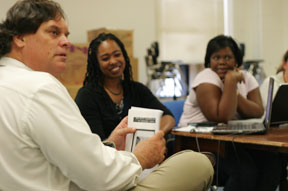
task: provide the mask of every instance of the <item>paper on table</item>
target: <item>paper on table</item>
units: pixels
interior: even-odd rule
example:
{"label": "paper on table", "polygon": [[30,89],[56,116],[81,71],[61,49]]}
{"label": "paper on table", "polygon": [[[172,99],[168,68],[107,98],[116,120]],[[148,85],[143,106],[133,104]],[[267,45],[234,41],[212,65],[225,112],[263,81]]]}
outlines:
{"label": "paper on table", "polygon": [[212,132],[212,131],[214,127],[202,127],[190,126],[189,124],[189,126],[177,128],[175,129],[173,129],[173,131],[186,132],[190,132],[203,133],[207,133]]}

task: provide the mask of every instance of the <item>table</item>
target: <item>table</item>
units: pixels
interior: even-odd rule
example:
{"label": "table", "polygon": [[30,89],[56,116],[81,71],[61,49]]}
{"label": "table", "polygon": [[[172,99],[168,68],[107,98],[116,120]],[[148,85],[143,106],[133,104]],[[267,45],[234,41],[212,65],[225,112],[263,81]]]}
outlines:
{"label": "table", "polygon": [[[267,150],[274,151],[282,153],[288,153],[288,126],[283,127],[273,127],[268,129],[266,134],[262,135],[215,135],[211,133],[196,133],[172,131],[171,134],[175,135],[175,152],[186,149],[192,149],[198,151],[205,151],[216,152],[223,156],[225,153],[225,145],[233,143],[237,144],[241,144],[250,148],[262,150]],[[196,145],[198,141],[198,146]]]}

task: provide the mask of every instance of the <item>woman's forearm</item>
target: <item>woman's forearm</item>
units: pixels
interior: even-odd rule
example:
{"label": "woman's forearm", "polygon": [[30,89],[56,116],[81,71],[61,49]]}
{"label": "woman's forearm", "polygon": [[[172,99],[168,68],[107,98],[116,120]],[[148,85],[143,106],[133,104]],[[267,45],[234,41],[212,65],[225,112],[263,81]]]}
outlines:
{"label": "woman's forearm", "polygon": [[166,115],[162,116],[160,125],[160,129],[164,131],[165,133],[165,134],[169,132],[172,128],[174,128],[176,124],[175,123],[175,119],[170,115]]}
{"label": "woman's forearm", "polygon": [[238,103],[237,110],[242,117],[245,118],[258,118],[262,116],[264,112],[263,104],[262,103],[260,94],[258,88],[254,90],[253,90],[248,94],[247,98],[245,98],[241,95],[238,95]]}

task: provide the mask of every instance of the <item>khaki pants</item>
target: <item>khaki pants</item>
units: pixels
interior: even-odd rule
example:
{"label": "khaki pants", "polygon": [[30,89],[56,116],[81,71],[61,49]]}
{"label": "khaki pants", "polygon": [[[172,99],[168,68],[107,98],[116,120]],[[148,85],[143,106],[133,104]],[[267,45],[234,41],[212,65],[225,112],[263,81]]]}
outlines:
{"label": "khaki pants", "polygon": [[210,161],[206,156],[200,153],[188,150],[184,150],[173,155],[167,159],[156,169],[144,179],[140,182],[139,182],[137,186],[129,191],[207,191],[212,183],[214,171]]}

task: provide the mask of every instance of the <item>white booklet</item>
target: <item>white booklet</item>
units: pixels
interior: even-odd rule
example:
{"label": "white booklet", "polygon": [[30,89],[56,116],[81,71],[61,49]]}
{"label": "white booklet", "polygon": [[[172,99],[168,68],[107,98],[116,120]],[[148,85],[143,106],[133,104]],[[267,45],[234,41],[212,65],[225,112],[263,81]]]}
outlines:
{"label": "white booklet", "polygon": [[161,119],[163,112],[163,111],[156,109],[152,109],[137,107],[131,107],[128,112],[128,127],[135,128],[137,129],[135,133],[126,135],[126,141],[125,150],[128,151],[133,152],[134,148],[137,144],[140,141],[151,137],[159,130],[160,126]]}
{"label": "white booklet", "polygon": [[[137,129],[135,133],[126,135],[126,141],[125,150],[128,151],[132,152],[139,141],[144,140],[151,137],[160,129],[160,125],[161,119],[163,112],[162,110],[136,107],[131,107],[128,112],[128,127]],[[158,165],[156,165],[150,169],[145,169],[142,173],[139,178],[139,182],[143,179],[148,175],[155,169],[156,169]]]}

